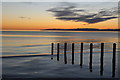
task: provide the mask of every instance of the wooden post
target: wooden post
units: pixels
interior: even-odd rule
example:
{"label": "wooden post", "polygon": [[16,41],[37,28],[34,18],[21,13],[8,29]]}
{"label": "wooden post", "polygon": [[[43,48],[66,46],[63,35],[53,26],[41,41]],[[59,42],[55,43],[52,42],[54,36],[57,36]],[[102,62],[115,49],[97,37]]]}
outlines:
{"label": "wooden post", "polygon": [[92,52],[93,46],[92,42],[91,44],[90,42],[90,57],[89,68],[91,73],[92,71],[92,54],[93,50]]}
{"label": "wooden post", "polygon": [[67,63],[67,57],[66,53],[67,47],[67,43],[64,43],[64,61],[66,65]]}
{"label": "wooden post", "polygon": [[59,61],[59,43],[57,43],[57,61]]}
{"label": "wooden post", "polygon": [[74,64],[74,43],[72,43],[72,64]]}
{"label": "wooden post", "polygon": [[52,43],[51,46],[51,59],[53,59],[53,53],[54,43]]}
{"label": "wooden post", "polygon": [[113,46],[113,52],[112,65],[112,77],[115,77],[115,70],[116,58],[116,43],[114,43]]}
{"label": "wooden post", "polygon": [[80,65],[82,68],[83,60],[83,43],[81,43],[81,47],[80,58]]}
{"label": "wooden post", "polygon": [[101,60],[100,71],[100,75],[103,75],[103,62],[104,50],[104,43],[101,43],[101,55],[100,62]]}

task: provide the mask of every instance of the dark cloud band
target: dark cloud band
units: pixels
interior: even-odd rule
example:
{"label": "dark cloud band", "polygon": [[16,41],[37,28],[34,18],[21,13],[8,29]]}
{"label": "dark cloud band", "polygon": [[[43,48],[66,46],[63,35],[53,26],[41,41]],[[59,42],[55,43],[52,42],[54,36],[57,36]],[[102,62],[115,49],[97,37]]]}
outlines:
{"label": "dark cloud band", "polygon": [[118,15],[118,11],[117,7],[110,9],[104,9],[100,10],[97,12],[93,13],[90,11],[83,9],[77,8],[76,5],[62,5],[62,6],[51,8],[53,9],[46,10],[53,13],[55,14],[53,15],[57,18],[56,19],[68,21],[82,22],[80,21],[85,22],[86,22],[90,24],[95,23],[96,23],[112,19],[118,18],[117,15]]}

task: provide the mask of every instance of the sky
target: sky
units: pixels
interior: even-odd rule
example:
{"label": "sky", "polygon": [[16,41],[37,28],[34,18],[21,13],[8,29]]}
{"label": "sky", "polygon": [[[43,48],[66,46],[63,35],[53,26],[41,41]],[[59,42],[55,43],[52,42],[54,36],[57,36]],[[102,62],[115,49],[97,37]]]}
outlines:
{"label": "sky", "polygon": [[49,29],[55,28],[59,29],[64,29],[83,28],[89,28],[108,29],[118,29],[118,2],[3,2],[2,5],[2,29],[5,30],[30,30]]}
{"label": "sky", "polygon": [[0,0],[3,2],[119,2],[119,0]]}

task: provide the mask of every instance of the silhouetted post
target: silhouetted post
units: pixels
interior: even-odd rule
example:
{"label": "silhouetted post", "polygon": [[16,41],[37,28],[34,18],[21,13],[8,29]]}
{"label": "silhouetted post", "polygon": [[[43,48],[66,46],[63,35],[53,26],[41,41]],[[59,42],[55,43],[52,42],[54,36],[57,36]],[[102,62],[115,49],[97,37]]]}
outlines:
{"label": "silhouetted post", "polygon": [[51,59],[53,59],[53,53],[54,43],[52,43],[51,46]]}
{"label": "silhouetted post", "polygon": [[72,43],[72,64],[74,64],[74,43]]}
{"label": "silhouetted post", "polygon": [[112,65],[112,77],[115,77],[115,69],[116,57],[116,43],[114,43],[113,46],[113,52]]}
{"label": "silhouetted post", "polygon": [[101,55],[100,62],[101,60],[100,71],[100,75],[103,75],[103,62],[104,50],[104,43],[101,43]]}
{"label": "silhouetted post", "polygon": [[81,43],[81,48],[80,59],[80,65],[82,68],[83,60],[83,43]]}
{"label": "silhouetted post", "polygon": [[67,43],[64,43],[64,61],[66,65],[67,63],[67,57],[66,53],[67,47]]}
{"label": "silhouetted post", "polygon": [[57,61],[59,61],[59,43],[57,43]]}
{"label": "silhouetted post", "polygon": [[91,42],[90,45],[90,59],[89,68],[91,73],[92,71],[92,54],[93,50],[92,52],[93,48],[93,44]]}

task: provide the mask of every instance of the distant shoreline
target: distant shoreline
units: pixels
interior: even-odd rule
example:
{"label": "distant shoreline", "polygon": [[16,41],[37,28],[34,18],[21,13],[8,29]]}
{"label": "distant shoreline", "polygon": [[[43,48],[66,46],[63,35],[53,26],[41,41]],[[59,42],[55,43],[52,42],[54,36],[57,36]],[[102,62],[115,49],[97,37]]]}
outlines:
{"label": "distant shoreline", "polygon": [[45,30],[54,30],[67,31],[120,31],[120,29],[96,29],[92,28],[88,29],[90,28],[86,29],[88,28],[82,28],[84,29],[81,28],[79,29],[42,29]]}

